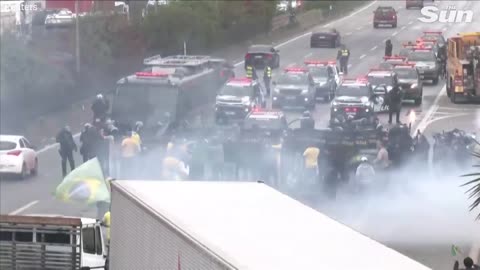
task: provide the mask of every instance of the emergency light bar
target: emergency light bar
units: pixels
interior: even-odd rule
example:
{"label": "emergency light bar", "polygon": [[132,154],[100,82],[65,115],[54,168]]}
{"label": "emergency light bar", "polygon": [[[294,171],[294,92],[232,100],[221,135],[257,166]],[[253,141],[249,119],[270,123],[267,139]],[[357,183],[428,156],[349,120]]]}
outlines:
{"label": "emergency light bar", "polygon": [[406,57],[400,56],[384,56],[384,58],[383,56],[384,60],[406,60]]}
{"label": "emergency light bar", "polygon": [[252,79],[250,78],[243,77],[245,78],[232,78],[229,80],[227,81],[230,82],[235,82],[250,83],[252,82]]}
{"label": "emergency light bar", "polygon": [[436,34],[440,35],[443,33],[440,31],[423,31],[424,34]]}
{"label": "emergency light bar", "polygon": [[138,77],[153,78],[164,77],[168,77],[169,75],[168,73],[152,72],[137,72],[134,74]]}
{"label": "emergency light bar", "polygon": [[400,64],[394,64],[394,66],[395,68],[400,67],[406,67],[404,68],[409,67],[415,67],[416,65],[412,63],[402,63]]}
{"label": "emergency light bar", "polygon": [[298,68],[286,68],[285,71],[288,72],[308,72],[308,70],[304,68],[300,68],[296,67]]}
{"label": "emergency light bar", "polygon": [[324,61],[312,60],[308,60],[304,62],[307,65],[336,65],[336,61]]}

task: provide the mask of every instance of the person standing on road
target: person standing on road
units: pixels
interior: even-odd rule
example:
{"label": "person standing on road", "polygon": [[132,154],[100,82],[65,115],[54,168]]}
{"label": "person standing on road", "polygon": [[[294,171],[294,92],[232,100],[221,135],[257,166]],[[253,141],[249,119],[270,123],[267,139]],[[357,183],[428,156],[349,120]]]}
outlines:
{"label": "person standing on road", "polygon": [[[138,145],[136,140],[130,136],[128,136],[123,139],[121,146],[122,165],[121,166],[123,172],[122,173],[122,177],[133,175],[136,173],[136,163],[138,155],[140,152],[140,146]],[[127,173],[130,172],[132,173]]]}
{"label": "person standing on road", "polygon": [[82,155],[83,161],[84,162],[85,162],[91,159],[95,156],[94,152],[95,129],[90,123],[86,123],[84,126],[84,130],[82,132],[80,136],[80,141],[82,144],[80,148],[80,154]]}
{"label": "person standing on road", "polygon": [[376,159],[373,162],[376,167],[381,170],[386,170],[390,164],[389,154],[386,148],[386,145],[384,141],[380,140],[377,143],[377,148],[378,150]]}
{"label": "person standing on road", "polygon": [[100,119],[102,122],[105,121],[109,108],[109,104],[108,100],[104,98],[103,94],[98,94],[94,102],[93,103],[91,108],[93,112],[94,117],[93,115],[94,122],[96,119]]}
{"label": "person standing on road", "polygon": [[265,86],[267,93],[267,97],[270,97],[270,89],[272,74],[272,67],[271,69],[270,65],[266,65],[264,71],[264,78],[263,76]]}
{"label": "person standing on road", "polygon": [[392,56],[393,47],[392,43],[390,39],[388,39],[387,41],[386,39],[385,46],[385,56],[388,57]]}
{"label": "person standing on road", "polygon": [[66,167],[68,161],[72,172],[75,168],[75,163],[73,155],[73,151],[77,152],[77,146],[74,140],[69,126],[65,126],[56,136],[56,142],[60,144],[59,153],[61,157],[62,174],[64,178],[67,174]]}
{"label": "person standing on road", "polygon": [[304,160],[304,180],[309,182],[314,184],[318,177],[318,161],[320,153],[320,149],[317,147],[313,145],[312,145],[307,148],[306,149],[303,154]]}
{"label": "person standing on road", "polygon": [[[464,262],[465,270],[480,270],[480,267],[474,263],[473,259],[469,257],[466,257],[463,262]],[[455,261],[453,269],[456,270],[462,270],[459,267],[459,262],[457,261]]]}
{"label": "person standing on road", "polygon": [[337,54],[337,59],[340,63],[340,71],[344,73],[344,75],[347,75],[348,73],[348,63],[350,55],[350,51],[348,50],[344,44],[342,44],[340,49]]}
{"label": "person standing on road", "polygon": [[394,86],[392,90],[390,91],[388,95],[389,99],[389,124],[392,124],[392,117],[395,112],[396,115],[396,122],[397,124],[401,124],[400,119],[400,113],[402,105],[403,99],[403,92],[398,86]]}

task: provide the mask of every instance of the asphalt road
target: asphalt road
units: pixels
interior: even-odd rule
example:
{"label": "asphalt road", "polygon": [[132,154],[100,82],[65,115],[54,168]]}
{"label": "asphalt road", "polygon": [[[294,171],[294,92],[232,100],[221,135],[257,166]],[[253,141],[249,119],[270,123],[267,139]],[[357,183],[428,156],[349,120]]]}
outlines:
{"label": "asphalt road", "polygon": [[[408,179],[409,187],[395,185],[383,196],[373,196],[356,201],[347,197],[342,201],[317,205],[315,207],[366,234],[419,261],[436,270],[450,269],[454,259],[450,257],[450,244],[459,244],[466,255],[472,247],[471,235],[473,235],[472,218],[466,211],[466,198],[463,193],[452,196],[451,191],[452,186],[458,187],[455,176],[424,180],[430,176],[426,175],[415,179]],[[425,30],[442,30],[447,38],[461,31],[478,31],[480,27],[478,20],[470,24],[454,23],[450,24],[442,23],[425,24],[416,20],[420,15],[420,10],[405,10],[403,1],[389,1],[382,4],[394,6],[399,11],[397,28],[372,29],[372,12],[378,2],[350,16],[320,27],[335,28],[343,35],[344,43],[351,49],[350,72],[349,77],[364,74],[371,68],[381,62],[384,51],[384,43],[386,39],[391,39],[394,45],[394,52],[398,50],[403,42],[416,39]],[[60,163],[56,147],[48,147],[40,153],[40,171],[37,177],[24,180],[4,179],[0,180],[0,213],[23,214],[59,214],[73,216],[95,216],[95,209],[91,208],[64,204],[53,199],[51,194],[61,180]],[[410,107],[417,111],[417,119],[414,126],[428,131],[447,129],[458,124],[466,127],[473,126],[475,118],[480,119],[475,111],[479,105],[453,105],[442,95],[443,81],[436,86],[426,85],[424,89],[424,101],[421,107]],[[309,49],[309,33],[298,33],[298,36],[279,44],[282,69],[288,66],[302,65],[305,59],[335,59],[337,49]],[[455,5],[458,10],[472,9],[479,15],[480,1],[450,1],[436,3],[441,7]],[[319,104],[315,108],[314,115],[317,127],[326,127],[329,117],[329,104]],[[465,111],[469,116],[461,116],[430,122],[442,112],[447,116],[454,112]],[[237,63],[236,74],[243,75],[243,63]],[[299,113],[288,113],[288,117],[292,119],[298,117]],[[406,116],[402,113],[402,122],[408,122]],[[436,194],[431,199],[426,199],[430,193]],[[239,51],[239,58],[245,53]],[[276,69],[274,76],[281,71]],[[427,171],[423,167],[419,171]],[[78,155],[77,162],[81,162]],[[437,184],[436,180],[444,184]]]}

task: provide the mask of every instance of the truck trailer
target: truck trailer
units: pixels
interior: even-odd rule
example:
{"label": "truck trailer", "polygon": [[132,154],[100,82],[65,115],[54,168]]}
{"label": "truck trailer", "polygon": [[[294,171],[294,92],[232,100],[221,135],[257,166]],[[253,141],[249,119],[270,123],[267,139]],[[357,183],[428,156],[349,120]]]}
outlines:
{"label": "truck trailer", "polygon": [[111,235],[109,254],[110,268],[117,270],[144,269],[247,270],[287,270],[308,269],[343,270],[428,270],[429,268],[371,239],[262,183],[256,182],[162,181],[139,181],[120,180],[112,182]]}

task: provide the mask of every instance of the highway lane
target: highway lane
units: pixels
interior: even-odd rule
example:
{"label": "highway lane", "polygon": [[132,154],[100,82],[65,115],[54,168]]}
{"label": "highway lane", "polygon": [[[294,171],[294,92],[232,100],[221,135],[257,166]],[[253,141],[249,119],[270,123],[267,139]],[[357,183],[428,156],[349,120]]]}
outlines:
{"label": "highway lane", "polygon": [[[350,47],[352,53],[350,74],[355,75],[364,74],[368,69],[380,62],[383,55],[385,38],[391,38],[396,49],[399,43],[416,37],[421,34],[422,28],[436,30],[441,30],[447,26],[438,23],[429,25],[421,24],[416,20],[419,14],[418,10],[404,10],[404,1],[400,2],[388,2],[399,7],[399,25],[397,29],[373,29],[371,21],[374,5],[347,19],[328,26],[337,28],[344,36],[345,43]],[[87,207],[70,206],[51,199],[51,193],[60,181],[60,167],[57,150],[53,148],[40,154],[40,175],[35,178],[22,181],[14,180],[1,180],[0,185],[0,213],[10,213],[17,209],[24,210],[17,213],[42,213],[89,216],[95,215],[95,210]],[[407,255],[414,257],[437,269],[446,269],[441,266],[447,263],[450,270],[452,261],[445,253],[454,239],[450,242],[445,241],[441,243],[427,244],[419,247],[418,243],[399,243],[388,244]],[[296,64],[302,64],[303,60],[308,58],[333,59],[336,55],[336,49],[309,49],[309,34],[280,47],[283,67]],[[419,110],[420,114],[417,123],[421,121],[422,117],[431,107],[442,86],[441,83],[437,86],[425,86],[425,102]],[[328,104],[318,104],[314,112],[317,122],[317,126],[325,126],[329,116],[329,109]],[[468,25],[455,24],[448,26],[447,37],[459,31],[472,31],[472,27]],[[359,228],[360,232],[366,228],[370,231],[383,222],[376,221]],[[480,10],[478,3],[464,3],[456,3],[457,7],[473,7]],[[237,67],[236,73],[240,75],[243,71],[243,63]],[[406,210],[404,219],[408,221],[412,218]],[[335,210],[341,214],[338,206],[332,205]],[[463,249],[468,250],[470,245],[466,243]],[[299,115],[289,113],[289,117],[295,117]],[[448,3],[440,3],[440,5],[448,6]],[[335,217],[333,212],[325,211]],[[29,207],[21,209],[24,205]],[[77,156],[77,162],[81,161]],[[459,243],[463,248],[463,243]],[[275,71],[274,75],[279,72]]]}

